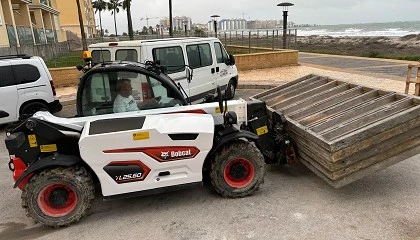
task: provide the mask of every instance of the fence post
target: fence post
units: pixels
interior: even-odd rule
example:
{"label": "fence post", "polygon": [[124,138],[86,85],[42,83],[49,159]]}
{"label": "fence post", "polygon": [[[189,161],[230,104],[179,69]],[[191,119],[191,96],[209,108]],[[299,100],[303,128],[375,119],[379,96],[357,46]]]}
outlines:
{"label": "fence post", "polygon": [[287,42],[288,40],[287,46],[288,50],[290,48],[291,34],[291,29],[288,29],[288,35]]}
{"label": "fence post", "polygon": [[259,30],[257,30],[257,36],[256,43],[256,47],[259,47]]}
{"label": "fence post", "polygon": [[266,44],[265,42],[264,47],[267,47],[268,49],[269,45],[269,32],[270,31],[266,30],[266,42],[265,40]]}
{"label": "fence post", "polygon": [[241,36],[242,34],[241,42],[241,46],[244,46],[244,31],[242,31]]}
{"label": "fence post", "polygon": [[232,44],[232,32],[230,30],[229,34],[230,36],[230,40],[229,41],[231,46]]}
{"label": "fence post", "polygon": [[225,31],[224,35],[225,39],[224,43],[225,41],[225,45],[228,45],[227,39],[227,35]]}
{"label": "fence post", "polygon": [[274,41],[274,31],[273,29],[272,36],[272,50],[274,51],[275,46],[273,45],[275,44]]}
{"label": "fence post", "polygon": [[295,29],[295,38],[294,47],[296,50],[297,46],[297,29]]}
{"label": "fence post", "polygon": [[248,48],[248,53],[251,53],[251,29],[249,32],[249,41],[248,45],[249,49]]}
{"label": "fence post", "polygon": [[237,45],[237,31],[235,31],[235,45]]}

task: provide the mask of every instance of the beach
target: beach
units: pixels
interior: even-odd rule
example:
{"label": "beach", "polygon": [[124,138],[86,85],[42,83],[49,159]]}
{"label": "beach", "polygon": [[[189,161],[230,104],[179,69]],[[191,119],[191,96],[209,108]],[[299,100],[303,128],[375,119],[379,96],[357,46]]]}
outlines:
{"label": "beach", "polygon": [[416,61],[420,60],[420,34],[411,34],[402,37],[388,36],[377,36],[373,37],[359,36],[352,36],[338,37],[314,35],[310,36],[298,36],[297,39],[295,48],[300,51],[305,52],[311,52],[331,54],[346,55],[366,57],[372,57],[391,58]]}

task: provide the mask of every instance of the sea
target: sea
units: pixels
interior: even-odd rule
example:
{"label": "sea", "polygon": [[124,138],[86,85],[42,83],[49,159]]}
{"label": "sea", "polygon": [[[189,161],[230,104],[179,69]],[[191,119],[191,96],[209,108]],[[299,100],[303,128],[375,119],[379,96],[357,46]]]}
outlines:
{"label": "sea", "polygon": [[380,36],[395,37],[400,37],[413,34],[420,34],[420,21],[402,21],[400,22],[370,23],[352,24],[326,25],[308,26],[298,27],[294,27],[297,31],[297,36],[307,36],[316,35],[323,36],[342,37],[346,36],[361,37],[365,36],[368,37]]}

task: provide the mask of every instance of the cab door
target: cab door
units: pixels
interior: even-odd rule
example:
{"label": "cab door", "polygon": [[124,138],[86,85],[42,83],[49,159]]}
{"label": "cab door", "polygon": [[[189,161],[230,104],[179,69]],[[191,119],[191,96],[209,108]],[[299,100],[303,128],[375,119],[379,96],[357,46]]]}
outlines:
{"label": "cab door", "polygon": [[0,103],[0,124],[12,122],[17,120],[19,115],[18,114],[17,104],[18,102],[17,86],[16,86],[14,77],[11,65],[6,65],[0,66],[0,71],[2,76],[0,79],[0,95],[4,99]]}
{"label": "cab door", "polygon": [[214,93],[216,88],[216,66],[212,52],[212,47],[210,43],[191,43],[189,44],[185,44],[186,53],[188,61],[189,66],[193,69],[193,77],[189,86],[184,86],[183,85],[184,89],[189,89],[190,91],[191,100],[194,101],[199,99],[210,93]]}
{"label": "cab door", "polygon": [[222,88],[224,90],[225,90],[228,84],[231,77],[232,77],[230,73],[232,72],[231,68],[233,67],[226,64],[227,59],[228,61],[228,56],[223,46],[220,42],[216,41],[212,44],[214,44],[214,50],[216,61],[216,84]]}

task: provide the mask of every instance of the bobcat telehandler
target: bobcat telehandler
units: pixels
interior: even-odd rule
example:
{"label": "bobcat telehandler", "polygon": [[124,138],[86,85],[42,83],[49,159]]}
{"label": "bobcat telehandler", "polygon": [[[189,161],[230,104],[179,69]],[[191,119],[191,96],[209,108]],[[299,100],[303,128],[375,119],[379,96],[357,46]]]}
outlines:
{"label": "bobcat telehandler", "polygon": [[[22,190],[22,206],[26,211],[28,216],[45,225],[56,227],[69,225],[78,221],[86,214],[94,198],[95,182],[99,184],[104,199],[113,199],[133,197],[193,187],[202,184],[203,178],[208,179],[213,189],[222,196],[232,198],[243,197],[253,194],[264,181],[265,163],[283,164],[293,159],[293,149],[285,130],[285,119],[276,113],[269,124],[265,103],[258,100],[248,102],[241,100],[223,101],[221,89],[217,88],[217,102],[190,104],[183,89],[163,73],[164,68],[150,61],[144,64],[129,62],[109,62],[86,68],[79,68],[85,72],[80,80],[77,98],[77,116],[72,118],[62,118],[56,117],[47,112],[39,112],[8,129],[5,142],[10,156],[9,168],[13,172],[14,186]],[[139,99],[150,102],[137,112],[113,113],[113,102],[118,94],[117,90],[113,90],[121,79],[131,80],[133,99]],[[191,79],[192,70],[188,69],[187,79]]]}

